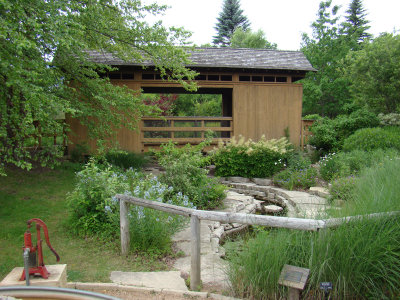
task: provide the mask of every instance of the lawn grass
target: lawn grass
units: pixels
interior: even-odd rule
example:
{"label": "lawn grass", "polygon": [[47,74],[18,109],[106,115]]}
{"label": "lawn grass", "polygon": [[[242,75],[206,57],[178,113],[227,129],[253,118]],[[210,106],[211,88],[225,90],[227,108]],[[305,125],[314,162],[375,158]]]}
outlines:
{"label": "lawn grass", "polygon": [[[147,271],[164,270],[169,267],[164,262],[149,257],[132,254],[128,257],[120,257],[119,252],[119,240],[108,244],[92,238],[85,239],[77,237],[69,233],[66,222],[68,214],[66,203],[66,196],[68,192],[72,191],[75,180],[75,169],[69,165],[64,165],[54,170],[38,168],[28,172],[14,169],[7,169],[7,177],[0,177],[0,279],[4,278],[14,267],[23,266],[22,254],[23,236],[26,229],[26,221],[32,218],[41,218],[47,225],[49,230],[50,242],[61,258],[59,263],[68,265],[67,269],[68,281],[97,282],[109,282],[110,272],[114,270],[127,271]],[[57,264],[55,257],[43,242],[45,264]],[[34,241],[36,241],[36,233],[32,230]]]}

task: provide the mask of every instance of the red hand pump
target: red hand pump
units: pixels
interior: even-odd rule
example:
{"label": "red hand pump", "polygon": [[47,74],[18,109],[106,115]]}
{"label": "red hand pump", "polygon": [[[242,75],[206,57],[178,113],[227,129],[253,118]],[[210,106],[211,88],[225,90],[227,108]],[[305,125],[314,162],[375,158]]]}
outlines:
{"label": "red hand pump", "polygon": [[[51,245],[49,239],[48,230],[46,224],[41,220],[37,218],[34,218],[27,221],[28,228],[24,235],[24,243],[23,252],[25,249],[29,249],[29,275],[38,275],[45,279],[47,279],[50,274],[46,268],[43,261],[42,242],[40,231],[41,228],[43,228],[46,243],[50,249],[55,255],[58,263],[60,259],[59,255],[56,252]],[[37,242],[36,246],[32,246],[32,239],[30,229],[31,225],[34,221],[36,224],[37,238]],[[25,280],[25,269],[21,276],[20,281]]]}

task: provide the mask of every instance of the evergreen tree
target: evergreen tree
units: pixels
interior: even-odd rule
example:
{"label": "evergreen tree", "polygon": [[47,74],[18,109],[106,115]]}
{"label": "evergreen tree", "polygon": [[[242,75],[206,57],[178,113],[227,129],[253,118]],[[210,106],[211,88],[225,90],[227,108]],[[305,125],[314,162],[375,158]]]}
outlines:
{"label": "evergreen tree", "polygon": [[246,16],[243,15],[243,11],[240,7],[240,0],[224,0],[223,8],[222,11],[217,19],[217,23],[215,29],[217,30],[217,34],[213,40],[213,44],[225,47],[230,45],[230,40],[235,30],[240,27],[245,31],[249,28],[250,24]]}
{"label": "evergreen tree", "polygon": [[364,7],[363,9],[362,0],[353,0],[350,4],[349,9],[345,12],[349,15],[346,16],[346,22],[344,25],[345,31],[349,36],[354,38],[360,45],[363,41],[372,37],[372,35],[366,31],[371,27],[367,25],[370,22],[366,18],[366,13]]}

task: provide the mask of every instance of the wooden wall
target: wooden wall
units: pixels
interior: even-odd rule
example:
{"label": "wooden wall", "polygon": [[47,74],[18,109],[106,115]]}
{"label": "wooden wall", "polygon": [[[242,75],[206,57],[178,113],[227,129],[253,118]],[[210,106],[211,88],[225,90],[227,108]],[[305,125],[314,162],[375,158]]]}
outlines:
{"label": "wooden wall", "polygon": [[298,147],[300,141],[302,102],[302,86],[299,84],[236,84],[233,90],[233,124],[235,136],[241,135],[247,138],[258,140],[263,134],[268,139],[284,137],[285,132],[285,128],[289,128],[290,141]]}
{"label": "wooden wall", "polygon": [[[221,89],[232,89],[232,101],[233,135],[236,136],[242,135],[246,138],[257,140],[264,134],[267,139],[283,137],[285,128],[289,128],[290,140],[296,146],[300,146],[302,100],[302,84],[291,83],[291,76],[286,74],[288,81],[284,83],[250,82],[239,81],[239,74],[232,74],[233,80],[229,82],[211,82],[205,81],[199,82],[199,87]],[[141,152],[144,148],[141,141],[140,127],[138,131],[132,131],[122,128],[117,132],[117,140],[121,148],[128,151]],[[69,141],[70,141],[69,150],[73,149],[74,144],[88,142],[91,151],[95,150],[96,141],[88,141],[86,128],[76,120],[67,117],[67,122],[70,126]],[[181,87],[176,84],[158,80],[141,80],[141,72],[135,71],[135,80],[112,80],[113,84],[124,85],[135,90],[139,90],[144,87]]]}

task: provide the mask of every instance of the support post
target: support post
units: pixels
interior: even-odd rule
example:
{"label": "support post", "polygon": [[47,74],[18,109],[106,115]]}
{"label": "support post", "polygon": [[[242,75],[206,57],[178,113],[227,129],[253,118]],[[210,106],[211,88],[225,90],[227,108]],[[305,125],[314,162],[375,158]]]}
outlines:
{"label": "support post", "polygon": [[124,257],[128,254],[130,246],[129,224],[128,215],[128,206],[129,204],[121,199],[120,200],[120,226],[121,246],[121,253]]}
{"label": "support post", "polygon": [[201,244],[200,235],[200,221],[198,217],[194,215],[191,215],[191,236],[192,234],[191,243],[191,262],[190,285],[190,290],[197,290],[200,286],[201,282],[200,267],[200,242]]}

